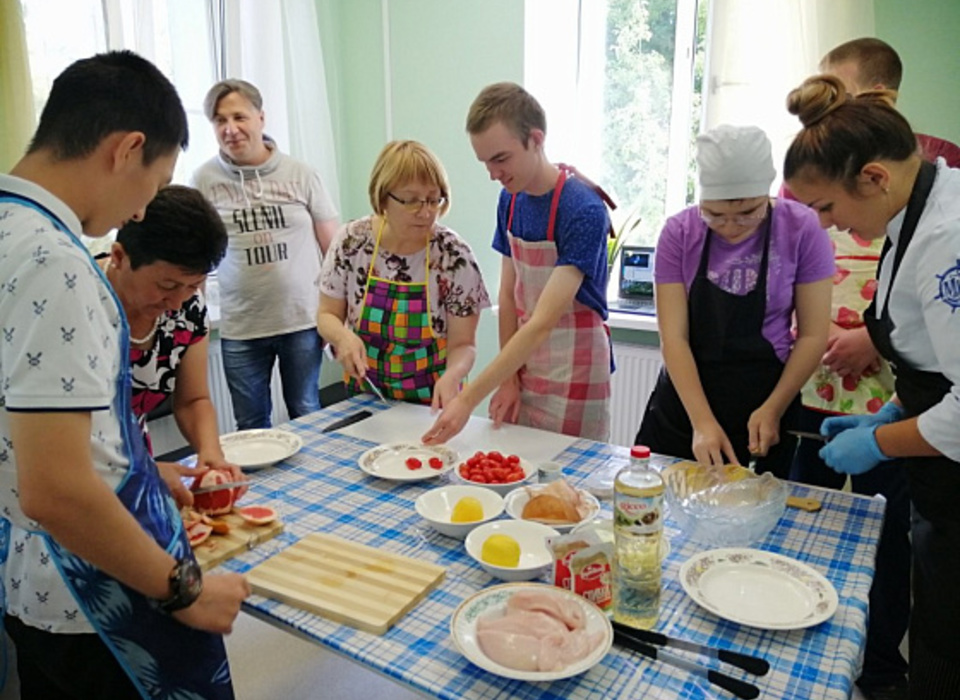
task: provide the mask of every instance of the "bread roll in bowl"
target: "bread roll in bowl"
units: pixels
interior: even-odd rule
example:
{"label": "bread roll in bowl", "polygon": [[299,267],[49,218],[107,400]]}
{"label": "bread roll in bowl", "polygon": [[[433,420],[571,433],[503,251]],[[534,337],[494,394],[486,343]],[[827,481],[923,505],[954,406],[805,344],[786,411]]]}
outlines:
{"label": "bread roll in bowl", "polygon": [[522,511],[521,518],[546,523],[572,523],[579,522],[580,516],[575,506],[556,495],[543,493],[532,497],[525,505]]}

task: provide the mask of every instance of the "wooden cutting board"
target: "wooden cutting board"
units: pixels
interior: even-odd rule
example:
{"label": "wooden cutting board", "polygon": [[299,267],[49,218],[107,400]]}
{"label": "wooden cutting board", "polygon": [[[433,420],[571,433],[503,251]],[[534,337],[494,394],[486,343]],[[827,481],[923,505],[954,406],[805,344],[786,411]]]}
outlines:
{"label": "wooden cutting board", "polygon": [[373,634],[383,634],[443,580],[446,571],[442,567],[353,542],[328,534],[314,533],[252,569],[246,576],[254,592]]}
{"label": "wooden cutting board", "polygon": [[224,535],[212,534],[203,542],[193,549],[196,558],[202,570],[206,571],[216,566],[230,558],[251,549],[258,544],[276,536],[283,531],[283,523],[278,519],[266,525],[257,526],[249,524],[241,517],[233,512],[225,515],[215,516],[216,520],[225,520],[230,526],[230,532]]}

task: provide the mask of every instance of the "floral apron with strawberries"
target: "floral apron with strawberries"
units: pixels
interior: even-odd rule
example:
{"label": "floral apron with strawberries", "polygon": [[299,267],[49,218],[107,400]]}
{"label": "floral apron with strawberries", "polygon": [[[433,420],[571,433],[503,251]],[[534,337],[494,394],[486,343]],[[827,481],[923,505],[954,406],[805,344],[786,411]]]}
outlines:
{"label": "floral apron with strawberries", "polygon": [[[385,221],[381,221],[373,254],[368,271],[365,294],[356,330],[366,349],[367,377],[390,398],[425,404],[431,403],[434,386],[446,367],[446,338],[434,336],[429,296],[430,246],[428,240],[425,261],[426,277],[423,282],[398,282],[377,277],[373,274]],[[350,393],[360,393],[364,389],[356,379],[349,378],[347,384]]]}
{"label": "floral apron with strawberries", "polygon": [[[868,242],[853,233],[840,232],[834,226],[829,231],[835,250],[836,268],[833,281],[831,320],[843,329],[864,327],[864,312],[873,300],[876,288],[876,271],[884,238]],[[859,415],[877,412],[893,394],[894,378],[888,363],[881,359],[879,372],[869,376],[853,377],[841,377],[824,365],[820,365],[801,391],[803,406],[826,413]]]}
{"label": "floral apron with strawberries", "polygon": [[[608,440],[610,427],[609,401],[610,397],[611,352],[608,330],[598,312],[574,299],[546,340],[534,350],[518,374],[521,390],[518,423],[540,429],[602,441]],[[554,233],[556,214],[564,184],[573,171],[560,164],[560,174],[554,188],[545,241],[530,242],[511,233],[516,195],[512,197],[507,224],[507,231],[516,278],[514,295],[519,325],[527,323],[559,259]]]}
{"label": "floral apron with strawberries", "polygon": [[[187,627],[170,615],[159,611],[152,600],[116,580],[81,558],[64,549],[46,533],[36,532],[46,538],[53,560],[79,606],[143,698],[203,698],[207,700],[228,700],[234,697],[222,636]],[[103,273],[91,258],[90,263],[94,266],[121,313],[121,358],[113,410],[120,421],[123,441],[128,450],[129,468],[115,493],[144,530],[175,559],[193,556],[176,504],[147,449],[131,407],[131,387],[129,329],[122,305]],[[77,246],[86,250],[61,222],[32,201],[18,197],[25,205],[32,206],[49,218],[56,228],[68,234]]]}

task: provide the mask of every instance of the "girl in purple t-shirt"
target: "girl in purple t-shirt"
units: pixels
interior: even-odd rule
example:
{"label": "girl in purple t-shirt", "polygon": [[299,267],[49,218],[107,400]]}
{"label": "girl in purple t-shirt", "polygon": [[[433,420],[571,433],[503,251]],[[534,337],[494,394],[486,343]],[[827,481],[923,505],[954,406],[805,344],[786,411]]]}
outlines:
{"label": "girl in purple t-shirt", "polygon": [[[831,242],[812,211],[794,202],[771,199],[768,195],[775,173],[767,136],[757,127],[721,126],[697,138],[701,202],[668,219],[658,242],[655,264],[657,315],[665,368],[649,402],[636,440],[657,452],[713,464],[744,463],[757,457],[757,469],[786,477],[796,441],[783,435],[792,413],[799,409],[799,390],[817,366],[826,347],[833,262]],[[796,314],[796,338],[791,330]]]}

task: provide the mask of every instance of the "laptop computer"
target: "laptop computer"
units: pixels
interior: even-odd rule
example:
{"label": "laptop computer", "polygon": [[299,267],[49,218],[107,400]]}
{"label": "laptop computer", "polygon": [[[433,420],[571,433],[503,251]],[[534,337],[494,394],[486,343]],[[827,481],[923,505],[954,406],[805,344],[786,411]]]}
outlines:
{"label": "laptop computer", "polygon": [[651,315],[655,315],[653,268],[655,248],[646,246],[630,246],[626,245],[621,248],[619,259],[619,286],[617,299],[610,301],[608,305],[611,310]]}

